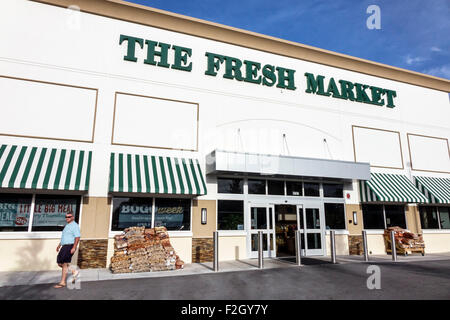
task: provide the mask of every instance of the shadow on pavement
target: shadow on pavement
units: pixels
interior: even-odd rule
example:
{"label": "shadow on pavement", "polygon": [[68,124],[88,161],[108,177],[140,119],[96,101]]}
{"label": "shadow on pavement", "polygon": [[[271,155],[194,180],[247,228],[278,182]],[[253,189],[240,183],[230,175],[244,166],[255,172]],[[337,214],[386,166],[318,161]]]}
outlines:
{"label": "shadow on pavement", "polygon": [[[322,265],[333,264],[329,261],[325,261],[321,259],[319,259],[308,257],[301,257],[301,261],[302,265]],[[278,260],[291,263],[296,263],[296,258],[294,257],[281,257],[276,259],[278,259]]]}

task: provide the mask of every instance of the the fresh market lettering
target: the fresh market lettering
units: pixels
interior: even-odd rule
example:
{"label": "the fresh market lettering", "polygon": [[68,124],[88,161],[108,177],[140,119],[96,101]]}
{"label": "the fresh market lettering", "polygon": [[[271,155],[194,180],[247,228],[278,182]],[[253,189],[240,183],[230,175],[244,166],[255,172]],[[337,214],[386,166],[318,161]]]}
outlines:
{"label": "the fresh market lettering", "polygon": [[[387,107],[394,108],[395,106],[393,100],[396,95],[396,91],[381,88],[358,83],[354,83],[344,80],[338,80],[338,84],[332,77],[326,82],[325,77],[321,75],[317,75],[317,77],[310,73],[305,73],[307,81],[307,88],[304,92],[325,96],[353,101],[382,106],[386,104]],[[383,99],[384,96],[387,100]]]}
{"label": "the fresh market lettering", "polygon": [[207,58],[207,70],[205,71],[205,75],[216,76],[222,65],[225,65],[225,70],[222,78],[247,82],[271,87],[276,84],[276,87],[291,90],[295,90],[294,77],[295,70],[285,68],[267,64],[262,67],[261,63],[247,60],[242,61],[236,58],[208,52],[204,54]]}
{"label": "the fresh market lettering", "polygon": [[[295,81],[295,70],[269,64],[262,64],[258,62],[236,58],[206,51],[206,68],[205,75],[216,77],[220,73],[226,79],[246,82],[269,87],[275,86],[282,89],[296,90]],[[359,83],[355,83],[345,80],[325,79],[325,76],[305,73],[306,81],[306,93],[314,94],[358,102],[395,108],[394,99],[397,95],[396,91]],[[190,72],[193,64],[188,60],[192,55],[192,49],[176,45],[125,35],[120,35],[119,45],[127,43],[127,50],[123,60],[137,63],[136,50],[145,50],[144,64]],[[169,49],[173,52],[169,62]]]}
{"label": "the fresh market lettering", "polygon": [[[146,58],[143,62],[145,64],[153,65],[166,68],[170,68],[185,71],[192,71],[192,62],[188,63],[188,59],[192,54],[192,49],[160,42],[124,35],[120,35],[119,45],[122,45],[123,42],[127,42],[127,53],[124,57],[124,60],[133,62],[137,62],[136,51],[136,45],[138,45],[140,49],[144,49],[144,44],[145,42]],[[168,62],[169,48],[174,51],[172,64]],[[159,58],[157,63],[155,57]]]}

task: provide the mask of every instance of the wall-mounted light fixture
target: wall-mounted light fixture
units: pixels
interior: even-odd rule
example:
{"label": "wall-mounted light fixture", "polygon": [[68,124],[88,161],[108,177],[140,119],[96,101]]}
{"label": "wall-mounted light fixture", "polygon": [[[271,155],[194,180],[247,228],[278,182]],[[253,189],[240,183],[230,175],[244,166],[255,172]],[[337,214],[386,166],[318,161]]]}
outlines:
{"label": "wall-mounted light fixture", "polygon": [[202,208],[201,211],[201,224],[207,224],[207,210],[206,208]]}
{"label": "wall-mounted light fixture", "polygon": [[357,217],[357,212],[355,211],[353,211],[353,224],[356,225],[358,224]]}

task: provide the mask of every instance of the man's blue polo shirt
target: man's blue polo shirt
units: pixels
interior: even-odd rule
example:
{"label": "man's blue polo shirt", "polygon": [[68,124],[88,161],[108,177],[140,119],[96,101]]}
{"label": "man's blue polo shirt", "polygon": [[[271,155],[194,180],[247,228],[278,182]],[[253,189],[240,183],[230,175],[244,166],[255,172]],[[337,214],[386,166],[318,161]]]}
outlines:
{"label": "man's blue polo shirt", "polygon": [[74,221],[72,221],[72,222],[66,225],[63,230],[62,233],[60,244],[63,245],[74,244],[75,240],[76,237],[80,237],[80,230],[78,224]]}

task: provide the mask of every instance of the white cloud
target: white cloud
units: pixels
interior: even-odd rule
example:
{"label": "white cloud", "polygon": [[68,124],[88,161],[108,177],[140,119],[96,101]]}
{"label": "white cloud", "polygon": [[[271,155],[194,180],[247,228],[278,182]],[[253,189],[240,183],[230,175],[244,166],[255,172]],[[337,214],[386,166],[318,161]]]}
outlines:
{"label": "white cloud", "polygon": [[409,55],[405,58],[405,62],[409,65],[412,65],[413,64],[422,62],[428,59],[421,57],[412,57]]}
{"label": "white cloud", "polygon": [[450,79],[450,64],[445,64],[447,65],[444,65],[425,70],[421,72],[427,74],[434,76],[443,78]]}
{"label": "white cloud", "polygon": [[439,52],[443,51],[439,48],[434,46],[430,48],[431,51],[435,52]]}

